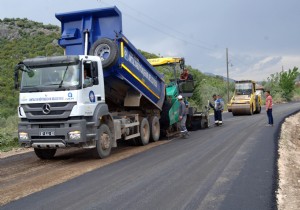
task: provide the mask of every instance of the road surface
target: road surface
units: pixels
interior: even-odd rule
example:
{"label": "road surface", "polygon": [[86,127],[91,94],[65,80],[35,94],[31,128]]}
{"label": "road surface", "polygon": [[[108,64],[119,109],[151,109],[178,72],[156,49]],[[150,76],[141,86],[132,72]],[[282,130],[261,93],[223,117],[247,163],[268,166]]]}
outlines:
{"label": "road surface", "polygon": [[212,127],[208,129],[192,132],[188,140],[179,138],[95,170],[65,182],[4,205],[0,209],[115,209],[205,209],[276,209],[275,192],[277,188],[277,168],[276,164],[278,140],[280,125],[284,118],[300,110],[300,103],[288,103],[290,104],[274,105],[273,112],[275,123],[274,127],[266,127],[267,116],[264,110],[259,114],[251,116],[238,116],[234,117],[229,113],[224,114],[224,125],[220,127]]}

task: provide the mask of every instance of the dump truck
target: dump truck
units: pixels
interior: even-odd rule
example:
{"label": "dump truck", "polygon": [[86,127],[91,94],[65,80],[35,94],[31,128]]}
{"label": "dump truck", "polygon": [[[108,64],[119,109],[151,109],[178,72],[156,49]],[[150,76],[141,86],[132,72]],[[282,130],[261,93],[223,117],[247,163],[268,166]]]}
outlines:
{"label": "dump truck", "polygon": [[[157,71],[123,34],[121,13],[117,7],[104,8],[56,14],[56,18],[61,22],[61,37],[58,42],[65,52],[65,56],[42,57],[27,59],[19,63],[15,69],[15,85],[20,91],[18,113],[20,120],[18,127],[18,136],[20,145],[26,147],[33,147],[36,155],[42,159],[52,159],[58,149],[72,147],[91,148],[92,153],[98,158],[104,158],[110,155],[112,147],[117,147],[117,140],[132,140],[141,145],[145,145],[152,141],[159,141],[161,128],[160,120],[166,99],[165,95],[166,89],[163,75]],[[164,110],[167,112],[178,112],[178,110]],[[174,123],[179,119],[173,118]],[[20,80],[19,72],[22,72]],[[175,113],[169,114],[175,117]]]}
{"label": "dump truck", "polygon": [[[180,79],[179,75],[182,73],[185,67],[185,59],[182,57],[163,57],[157,58],[147,59],[152,66],[157,67],[166,67],[167,71],[171,72],[172,78],[171,76],[170,81],[166,86],[166,94],[167,100],[171,103],[166,102],[163,108],[167,107],[166,110],[178,110],[179,104],[177,100],[177,95],[182,95],[187,103],[189,98],[193,96],[194,88],[195,90],[194,83],[194,79]],[[209,128],[209,106],[206,106],[203,111],[198,111],[196,107],[191,106],[187,105],[187,118],[186,125],[189,130],[195,130],[203,128]],[[161,121],[171,119],[175,119],[170,123],[164,123],[167,125],[169,124],[175,126],[174,123],[178,121],[176,117],[166,116],[162,116]],[[175,113],[170,111],[170,115],[171,114]]]}
{"label": "dump truck", "polygon": [[260,94],[256,94],[256,84],[254,81],[250,80],[242,80],[240,81],[236,81],[235,84],[235,89],[234,94],[228,105],[227,103],[228,110],[230,113],[231,111],[234,116],[237,115],[251,115],[255,113],[260,113],[261,111],[261,107],[262,103],[261,96]]}

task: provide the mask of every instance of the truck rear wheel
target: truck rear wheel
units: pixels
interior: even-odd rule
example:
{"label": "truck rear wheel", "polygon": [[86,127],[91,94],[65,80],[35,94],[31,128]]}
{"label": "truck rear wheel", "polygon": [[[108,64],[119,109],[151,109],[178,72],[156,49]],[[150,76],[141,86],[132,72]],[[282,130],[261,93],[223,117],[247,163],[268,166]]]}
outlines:
{"label": "truck rear wheel", "polygon": [[94,156],[102,159],[109,156],[111,151],[112,145],[112,136],[111,132],[109,128],[106,124],[102,124],[99,129],[98,134],[99,134],[99,138],[96,142],[96,147],[94,150]]}
{"label": "truck rear wheel", "polygon": [[149,123],[147,119],[148,118],[143,118],[140,124],[140,133],[139,142],[140,140],[139,144],[143,146],[148,144],[149,143],[150,135],[150,128]]}
{"label": "truck rear wheel", "polygon": [[152,117],[150,119],[150,127],[151,137],[151,141],[155,142],[159,140],[160,136],[160,125],[159,118],[156,116]]}
{"label": "truck rear wheel", "polygon": [[54,156],[57,150],[55,149],[44,149],[34,148],[34,151],[37,157],[39,157],[41,159],[52,159]]}
{"label": "truck rear wheel", "polygon": [[101,38],[94,42],[90,49],[89,53],[90,55],[99,56],[101,59],[103,68],[108,68],[115,64],[118,58],[118,48],[117,44],[113,41],[107,38]]}

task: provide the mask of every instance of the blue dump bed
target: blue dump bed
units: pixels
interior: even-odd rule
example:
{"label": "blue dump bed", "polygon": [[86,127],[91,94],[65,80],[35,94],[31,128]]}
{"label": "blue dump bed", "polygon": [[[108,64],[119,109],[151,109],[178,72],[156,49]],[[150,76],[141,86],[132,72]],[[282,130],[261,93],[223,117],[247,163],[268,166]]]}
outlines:
{"label": "blue dump bed", "polygon": [[[155,68],[151,66],[146,59],[130,42],[122,33],[122,19],[121,12],[115,7],[110,8],[105,8],[73,12],[58,14],[55,15],[61,22],[61,28],[62,34],[59,43],[65,49],[66,55],[84,55],[85,49],[85,34],[88,33],[88,38],[87,51],[89,55],[99,55],[103,60],[102,64],[104,69],[104,76],[106,92],[106,97],[117,104],[119,101],[130,106],[130,94],[134,98],[140,97],[140,103],[131,103],[137,106],[155,107],[161,109],[165,98],[165,85],[163,77]],[[127,99],[123,98],[127,95]]]}

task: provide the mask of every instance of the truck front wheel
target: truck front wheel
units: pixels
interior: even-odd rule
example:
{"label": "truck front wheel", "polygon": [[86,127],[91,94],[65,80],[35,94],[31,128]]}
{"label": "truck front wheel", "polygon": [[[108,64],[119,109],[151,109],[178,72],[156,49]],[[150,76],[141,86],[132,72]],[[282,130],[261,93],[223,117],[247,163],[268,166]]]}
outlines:
{"label": "truck front wheel", "polygon": [[39,157],[41,159],[52,159],[54,156],[56,152],[56,149],[44,149],[34,148],[34,151],[37,157]]}
{"label": "truck front wheel", "polygon": [[111,132],[109,128],[106,124],[102,124],[98,130],[99,138],[96,142],[96,147],[94,151],[94,156],[102,159],[109,156],[111,151],[112,145],[112,136]]}

